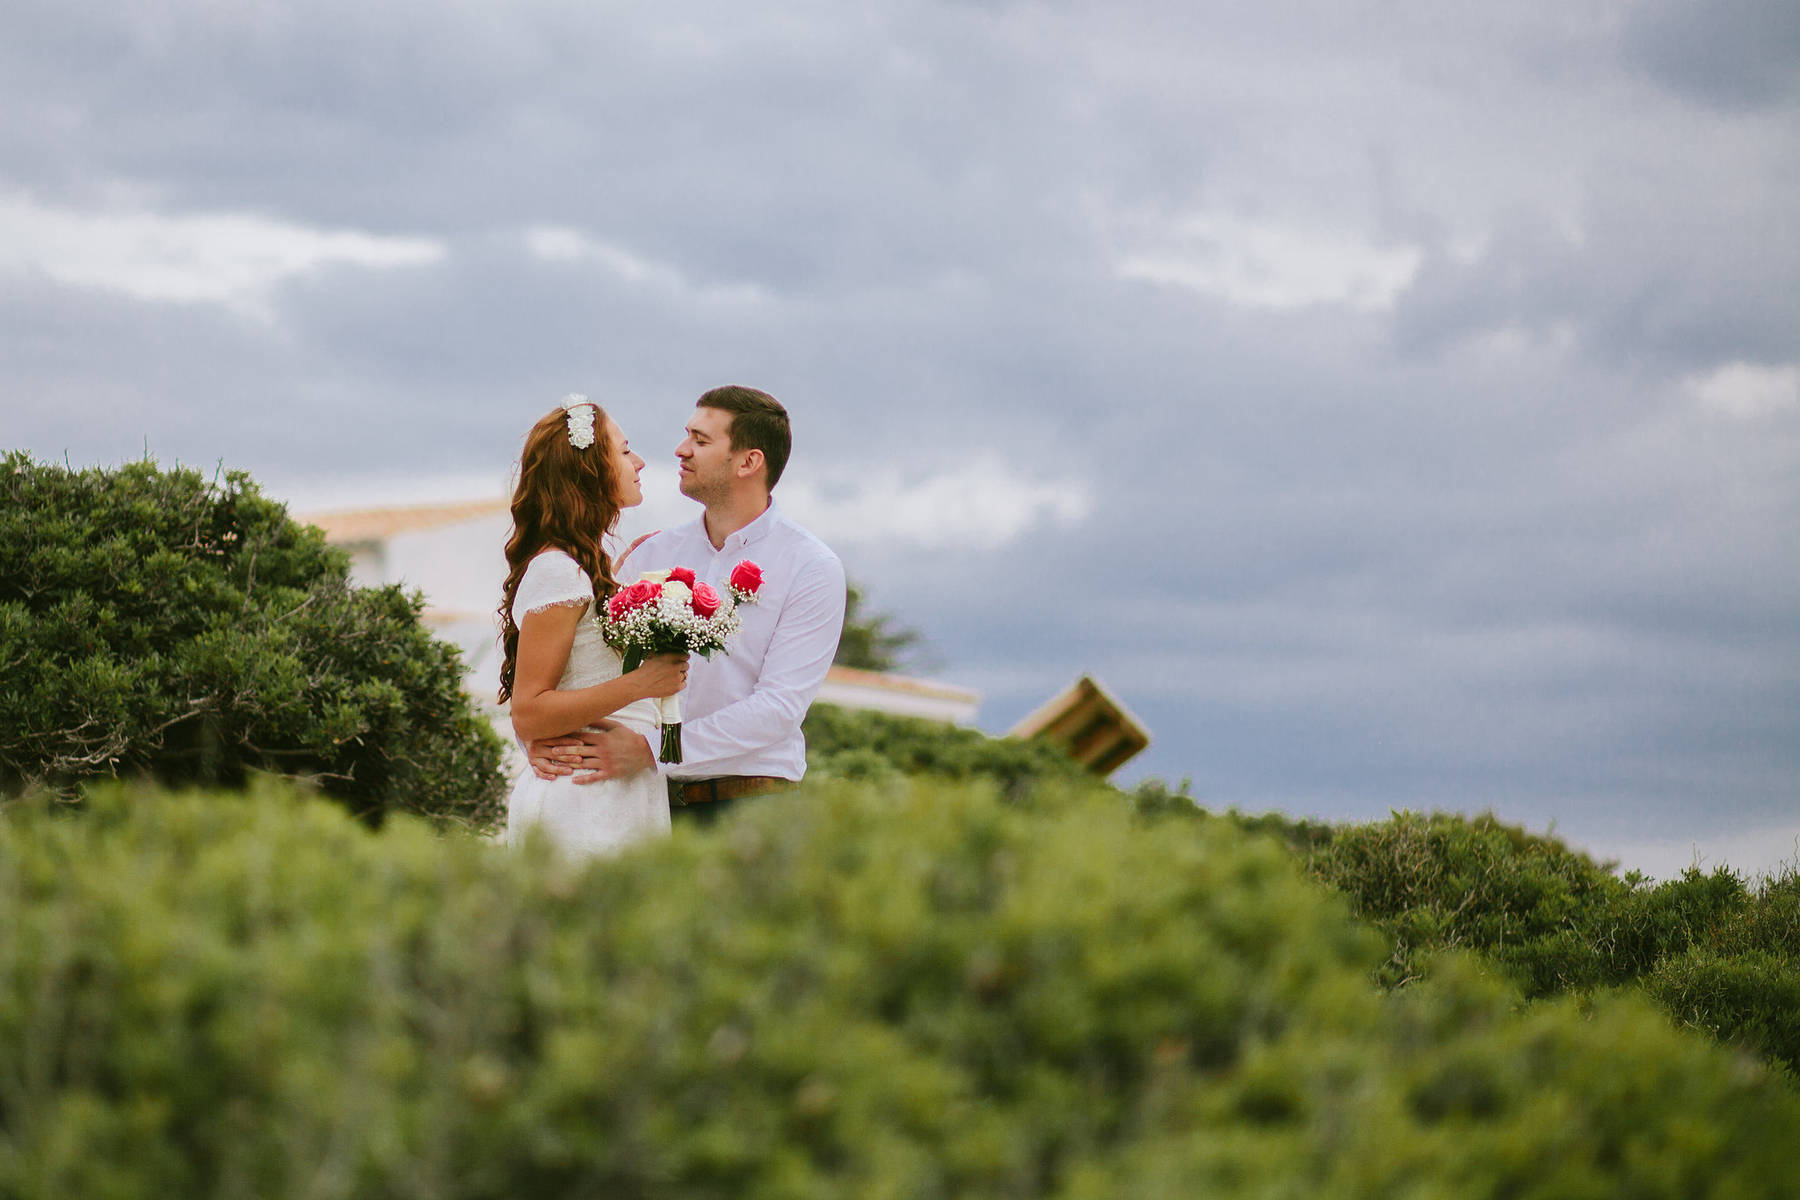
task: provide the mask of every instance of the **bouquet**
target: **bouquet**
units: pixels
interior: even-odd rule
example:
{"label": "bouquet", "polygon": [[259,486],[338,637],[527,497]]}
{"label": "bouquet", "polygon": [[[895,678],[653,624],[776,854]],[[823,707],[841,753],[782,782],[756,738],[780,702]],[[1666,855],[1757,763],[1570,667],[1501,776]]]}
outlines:
{"label": "bouquet", "polygon": [[[700,654],[703,658],[727,649],[727,640],[742,627],[737,605],[754,602],[762,581],[761,569],[746,559],[733,568],[724,596],[685,567],[644,573],[639,580],[614,593],[605,604],[601,627],[607,642],[620,652],[625,673],[635,669],[649,656],[664,653]],[[657,699],[659,719],[662,728],[660,762],[681,763],[680,694]]]}

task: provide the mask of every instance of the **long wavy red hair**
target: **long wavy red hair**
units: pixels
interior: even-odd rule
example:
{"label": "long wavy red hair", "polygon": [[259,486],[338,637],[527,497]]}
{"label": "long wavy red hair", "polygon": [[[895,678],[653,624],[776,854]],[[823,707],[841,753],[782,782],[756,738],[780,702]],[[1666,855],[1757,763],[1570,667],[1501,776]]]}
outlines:
{"label": "long wavy red hair", "polygon": [[511,505],[513,531],[504,549],[509,569],[499,610],[503,646],[499,698],[503,704],[512,697],[519,631],[511,611],[524,570],[533,557],[549,548],[569,553],[593,581],[596,603],[602,603],[618,588],[602,538],[616,526],[621,512],[621,485],[614,467],[616,449],[607,433],[607,413],[595,405],[594,442],[585,449],[577,449],[569,439],[566,410],[559,407],[538,420],[526,437]]}

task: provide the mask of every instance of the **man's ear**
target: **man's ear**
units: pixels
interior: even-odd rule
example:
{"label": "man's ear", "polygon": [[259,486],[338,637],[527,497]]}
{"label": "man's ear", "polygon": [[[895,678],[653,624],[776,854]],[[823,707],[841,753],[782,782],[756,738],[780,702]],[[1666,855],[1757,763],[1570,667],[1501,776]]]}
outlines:
{"label": "man's ear", "polygon": [[749,478],[765,468],[766,460],[762,450],[756,448],[752,448],[745,452],[744,459],[737,470],[740,477]]}

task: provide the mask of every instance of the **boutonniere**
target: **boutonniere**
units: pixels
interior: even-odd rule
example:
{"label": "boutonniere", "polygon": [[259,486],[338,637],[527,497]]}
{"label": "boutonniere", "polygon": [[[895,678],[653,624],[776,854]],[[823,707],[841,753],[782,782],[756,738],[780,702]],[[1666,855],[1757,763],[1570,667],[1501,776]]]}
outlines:
{"label": "boutonniere", "polygon": [[739,562],[731,573],[728,582],[728,588],[737,603],[755,603],[758,593],[763,581],[762,568],[752,561],[747,559]]}

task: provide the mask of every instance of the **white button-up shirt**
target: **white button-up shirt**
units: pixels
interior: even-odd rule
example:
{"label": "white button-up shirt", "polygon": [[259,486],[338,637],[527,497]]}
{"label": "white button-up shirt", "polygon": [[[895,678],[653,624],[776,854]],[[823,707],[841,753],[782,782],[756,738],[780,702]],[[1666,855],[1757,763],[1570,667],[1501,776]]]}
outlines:
{"label": "white button-up shirt", "polygon": [[682,764],[658,764],[659,771],[679,779],[751,774],[799,780],[806,766],[802,721],[835,656],[845,616],[846,578],[838,557],[816,537],[787,518],[772,501],[767,511],[713,549],[702,518],[649,538],[622,565],[622,585],[646,572],[685,566],[724,595],[732,569],[747,558],[761,567],[763,579],[756,603],[739,606],[742,628],[727,644],[727,650],[708,659],[693,658],[682,700]]}

